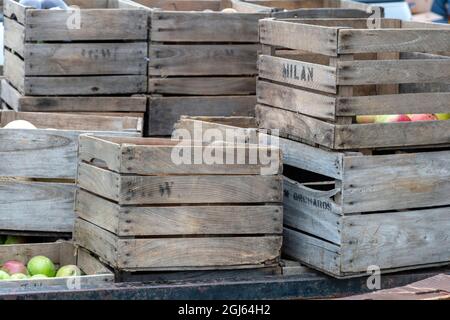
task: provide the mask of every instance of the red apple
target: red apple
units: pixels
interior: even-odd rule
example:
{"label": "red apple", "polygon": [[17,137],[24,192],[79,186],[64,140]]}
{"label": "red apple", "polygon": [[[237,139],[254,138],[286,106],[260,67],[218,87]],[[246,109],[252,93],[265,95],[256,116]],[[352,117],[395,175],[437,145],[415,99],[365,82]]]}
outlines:
{"label": "red apple", "polygon": [[17,273],[28,274],[28,271],[24,264],[18,261],[11,260],[4,263],[1,270],[5,271],[6,272],[11,275]]}
{"label": "red apple", "polygon": [[404,114],[400,115],[390,115],[385,118],[383,122],[386,123],[406,122],[410,122],[411,120],[407,115],[403,115]]}
{"label": "red apple", "polygon": [[411,120],[411,121],[415,122],[420,121],[435,121],[439,119],[433,114],[414,114],[410,116]]}

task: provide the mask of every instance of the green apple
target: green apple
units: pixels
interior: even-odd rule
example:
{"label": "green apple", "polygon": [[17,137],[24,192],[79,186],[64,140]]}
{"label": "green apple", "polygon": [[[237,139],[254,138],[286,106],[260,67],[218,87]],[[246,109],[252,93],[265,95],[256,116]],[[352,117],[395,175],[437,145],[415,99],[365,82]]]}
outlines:
{"label": "green apple", "polygon": [[37,274],[30,277],[32,279],[44,279],[48,278],[46,275],[42,274]]}
{"label": "green apple", "polygon": [[440,113],[434,115],[439,119],[437,120],[450,120],[450,114]]}
{"label": "green apple", "polygon": [[28,270],[31,276],[41,274],[48,276],[46,277],[54,277],[56,273],[56,270],[55,266],[52,261],[48,258],[44,256],[36,256],[29,260],[29,261],[27,265]]}
{"label": "green apple", "polygon": [[10,280],[21,280],[28,279],[28,276],[22,273],[16,273],[12,275],[11,274]]}
{"label": "green apple", "polygon": [[62,267],[61,267],[56,274],[56,277],[66,277],[81,276],[81,270],[75,265],[66,265]]}
{"label": "green apple", "polygon": [[8,236],[5,241],[4,243],[5,245],[20,244],[26,243],[26,239],[24,237],[16,236]]}
{"label": "green apple", "polygon": [[8,280],[10,279],[10,275],[6,272],[2,270],[0,270],[0,280]]}

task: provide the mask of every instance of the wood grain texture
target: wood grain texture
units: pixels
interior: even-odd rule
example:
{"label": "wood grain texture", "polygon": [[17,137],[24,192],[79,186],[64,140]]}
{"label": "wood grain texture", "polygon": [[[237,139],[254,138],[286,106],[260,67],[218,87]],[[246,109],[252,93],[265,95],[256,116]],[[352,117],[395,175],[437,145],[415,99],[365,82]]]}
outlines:
{"label": "wood grain texture", "polygon": [[280,136],[290,136],[303,139],[326,146],[332,147],[334,142],[334,125],[313,118],[289,111],[260,105],[256,105],[256,116],[259,126],[259,128],[264,129],[279,130]]}
{"label": "wood grain texture", "polygon": [[282,234],[283,212],[281,205],[243,206],[197,206],[153,207],[149,206],[143,207],[121,207],[114,203],[84,191],[80,190],[77,194],[75,209],[77,216],[119,236],[154,236],[195,235],[278,234]]}
{"label": "wood grain texture", "polygon": [[237,13],[231,14],[216,12],[195,12],[153,11],[150,15],[151,26],[150,33],[150,37],[151,41],[167,42],[230,42],[258,43],[258,20],[268,16],[268,14],[260,13]]}
{"label": "wood grain texture", "polygon": [[322,91],[330,93],[336,93],[336,69],[332,67],[309,63],[288,59],[264,55],[259,56],[259,78],[266,79],[286,84],[294,85],[300,87]]}
{"label": "wood grain texture", "polygon": [[25,31],[25,27],[17,22],[11,19],[4,17],[4,47],[5,47],[18,54],[23,57],[24,55]]}
{"label": "wood grain texture", "polygon": [[[282,182],[280,176],[249,176],[245,175],[233,176],[220,175],[178,176],[122,176],[100,168],[81,163],[78,169],[78,183],[80,187],[94,193],[122,204],[143,204],[208,203],[271,203],[282,202]],[[186,190],[191,190],[187,194]]]}
{"label": "wood grain texture", "polygon": [[256,66],[258,45],[254,44],[171,44],[173,45],[150,44],[149,49],[149,76],[200,76],[209,75],[213,76],[228,75],[257,75],[257,70]]}
{"label": "wood grain texture", "polygon": [[351,216],[343,218],[342,273],[366,272],[368,265],[376,265],[384,269],[444,262],[449,262],[450,258],[448,231],[449,227],[450,215],[449,207],[426,210]]}
{"label": "wood grain texture", "polygon": [[432,152],[386,155],[381,156],[345,157],[344,162],[343,193],[343,209],[345,213],[358,212],[364,212],[449,205],[448,195],[450,191],[450,174],[449,167],[450,155],[448,150],[440,152]]}
{"label": "wood grain texture", "polygon": [[286,110],[308,115],[322,119],[335,120],[335,110],[336,98],[303,90],[268,82],[264,81],[258,81],[257,86],[257,102],[260,104],[264,104]]}
{"label": "wood grain texture", "polygon": [[256,96],[196,96],[188,97],[184,96],[176,97],[157,97],[151,96],[149,99],[148,122],[149,126],[147,136],[171,136],[175,124],[183,115],[194,116],[253,116],[255,111]]}
{"label": "wood grain texture", "polygon": [[72,232],[74,216],[73,205],[74,194],[76,187],[74,184],[31,182],[15,180],[8,180],[2,179],[0,182],[0,229],[5,230],[37,231],[42,232],[58,232],[63,233]]}
{"label": "wood grain texture", "polygon": [[203,95],[207,96],[214,95],[254,95],[256,91],[256,77],[250,76],[245,77],[195,77],[187,78],[181,77],[159,78],[149,78],[149,93],[162,94],[197,95]]}
{"label": "wood grain texture", "polygon": [[46,76],[89,75],[147,75],[147,46],[146,42],[133,42],[131,43],[77,43],[25,44],[25,72],[26,76]]}

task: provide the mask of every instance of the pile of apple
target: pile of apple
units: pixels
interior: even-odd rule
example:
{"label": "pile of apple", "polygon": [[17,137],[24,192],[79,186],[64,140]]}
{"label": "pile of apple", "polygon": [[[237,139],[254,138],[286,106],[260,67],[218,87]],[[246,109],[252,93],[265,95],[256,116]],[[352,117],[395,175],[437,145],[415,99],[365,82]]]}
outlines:
{"label": "pile of apple", "polygon": [[0,271],[0,280],[14,280],[37,279],[41,279],[59,277],[66,277],[81,276],[82,274],[81,270],[75,265],[66,265],[61,267],[57,270],[54,263],[48,258],[44,256],[35,256],[29,260],[26,266],[21,262],[13,260],[4,263]]}
{"label": "pile of apple", "polygon": [[403,114],[399,115],[377,115],[379,116],[371,115],[357,116],[357,124],[380,123],[386,123],[407,122],[430,121],[446,120],[450,120],[450,114],[410,114],[408,115]]}

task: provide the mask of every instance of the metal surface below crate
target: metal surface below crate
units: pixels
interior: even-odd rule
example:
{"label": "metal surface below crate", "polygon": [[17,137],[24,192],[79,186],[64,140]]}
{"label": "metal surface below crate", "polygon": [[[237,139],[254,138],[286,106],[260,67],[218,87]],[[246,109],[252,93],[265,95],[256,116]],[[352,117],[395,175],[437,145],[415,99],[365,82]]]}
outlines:
{"label": "metal surface below crate", "polygon": [[[338,150],[370,149],[392,147],[437,145],[450,143],[450,121],[359,124],[352,123],[356,115],[365,115],[439,113],[450,113],[448,102],[450,97],[449,82],[450,59],[446,57],[419,53],[415,51],[435,52],[440,50],[445,51],[450,49],[449,41],[442,41],[450,36],[450,27],[389,19],[374,20],[381,26],[375,29],[367,29],[367,19],[323,19],[309,20],[305,19],[283,20],[264,19],[260,21],[261,39],[264,54],[260,56],[257,95],[258,102],[256,113],[260,128],[279,129],[282,136]],[[426,88],[419,89],[412,84],[426,84],[437,89],[424,92]]]}

